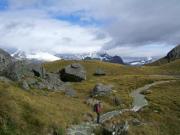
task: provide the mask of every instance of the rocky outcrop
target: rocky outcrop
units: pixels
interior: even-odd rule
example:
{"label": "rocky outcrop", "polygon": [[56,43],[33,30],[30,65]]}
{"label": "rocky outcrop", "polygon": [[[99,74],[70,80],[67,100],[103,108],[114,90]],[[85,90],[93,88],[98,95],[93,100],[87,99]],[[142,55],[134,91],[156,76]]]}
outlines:
{"label": "rocky outcrop", "polygon": [[45,78],[46,74],[45,68],[40,64],[29,64],[28,67],[31,71],[32,73],[33,71],[34,76],[42,78]]}
{"label": "rocky outcrop", "polygon": [[168,53],[166,57],[169,61],[174,61],[175,59],[179,59],[180,57],[180,45],[177,46]]}
{"label": "rocky outcrop", "polygon": [[28,77],[35,77],[44,78],[46,74],[45,71],[44,67],[40,64],[30,64],[25,61],[14,61],[9,64],[4,72],[4,75],[14,81],[20,81],[26,79]]}
{"label": "rocky outcrop", "polygon": [[[46,72],[44,67],[40,64],[36,64],[30,63],[31,62],[25,60],[21,61],[16,61],[6,52],[0,49],[0,75],[4,76],[13,81],[18,82],[18,84],[20,84],[23,89],[27,90],[35,88],[35,89],[39,89],[58,90],[65,90],[66,84],[67,83],[62,82],[58,73],[48,73]],[[83,73],[82,68],[81,66],[77,64],[72,64],[71,67],[77,69],[77,75],[78,75],[83,78],[84,77],[82,73]],[[71,90],[71,95],[75,95],[75,91],[74,94]]]}
{"label": "rocky outcrop", "polygon": [[9,55],[11,54],[9,54],[3,50],[1,48],[0,50],[0,72],[2,73],[13,60],[13,58]]}
{"label": "rocky outcrop", "polygon": [[6,71],[4,73],[5,76],[14,81],[20,81],[26,78],[27,77],[33,76],[33,74],[29,68],[26,62],[22,61],[15,61],[17,62],[13,62],[8,65]]}
{"label": "rocky outcrop", "polygon": [[180,59],[180,45],[178,45],[170,51],[166,56],[152,63],[148,64],[150,66],[157,66],[169,63],[178,59]]}
{"label": "rocky outcrop", "polygon": [[105,96],[111,94],[112,90],[112,85],[104,85],[100,83],[98,85],[97,83],[92,92],[92,96]]}
{"label": "rocky outcrop", "polygon": [[60,71],[60,76],[63,81],[68,82],[79,82],[83,80],[86,80],[86,72],[83,67],[83,66],[77,63],[75,63],[70,65],[69,65]]}
{"label": "rocky outcrop", "polygon": [[96,69],[95,73],[93,74],[96,76],[105,76],[106,74],[104,70],[100,69]]}
{"label": "rocky outcrop", "polygon": [[[25,88],[27,87],[27,88],[30,87],[30,88],[36,88],[36,89],[47,89],[47,90],[65,90],[65,85],[66,85],[65,83],[60,80],[58,74],[46,73],[45,77],[44,78],[36,78],[36,77],[27,78],[25,80],[26,81],[26,85],[24,84],[21,86]],[[29,86],[27,87],[27,85]],[[25,85],[26,87],[24,87]]]}

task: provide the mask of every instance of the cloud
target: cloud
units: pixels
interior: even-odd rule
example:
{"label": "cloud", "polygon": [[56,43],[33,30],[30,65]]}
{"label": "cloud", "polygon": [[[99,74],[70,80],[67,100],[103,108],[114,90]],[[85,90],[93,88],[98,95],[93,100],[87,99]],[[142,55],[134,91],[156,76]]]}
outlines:
{"label": "cloud", "polygon": [[[9,12],[5,12],[0,14],[0,42],[1,46],[11,47],[26,51],[48,51],[54,53],[82,53],[100,50],[104,44],[110,40],[110,38],[105,36],[100,39],[97,38],[102,31],[98,28],[94,27],[84,27],[76,25],[72,25],[71,23],[51,18],[45,13],[32,10],[34,11],[14,12],[15,13]],[[35,12],[38,14],[33,14]]]}
{"label": "cloud", "polygon": [[[156,50],[158,46],[160,50],[163,44],[165,49],[158,54],[158,55],[163,54],[170,48],[169,45],[175,46],[175,45],[180,43],[180,19],[179,15],[180,11],[180,0],[147,0],[149,1],[141,0],[71,0],[8,0],[9,4],[8,9],[11,11],[17,10],[20,12],[17,16],[22,19],[18,23],[6,25],[6,30],[13,35],[22,32],[21,35],[25,40],[32,40],[34,45],[40,42],[45,46],[52,45],[55,51],[70,50],[67,52],[82,52],[84,47],[87,47],[87,51],[102,49],[109,50],[113,50],[124,47],[130,50],[136,47],[148,50],[148,46],[152,48],[152,55],[157,55]],[[24,9],[28,11],[31,16],[36,16],[29,19],[30,20],[35,20],[27,24],[29,16],[28,18],[24,12]],[[10,12],[8,16],[6,13],[6,20],[11,22],[14,19],[9,19],[14,13]],[[27,27],[24,25],[32,25],[19,31],[20,27]],[[95,27],[96,22],[104,22]],[[86,24],[90,22],[87,28],[81,24]],[[26,43],[18,39],[19,44]],[[23,36],[24,34],[28,34],[29,38]],[[123,54],[122,50],[119,51],[119,55]],[[61,28],[61,32],[56,30]],[[17,32],[12,30],[16,28]],[[56,36],[52,37],[54,32]],[[157,46],[157,47],[151,46],[153,44]],[[43,28],[47,26],[47,30]],[[76,20],[71,19],[75,17]],[[2,15],[0,18],[3,20]],[[128,51],[129,55],[132,54]],[[60,18],[56,17],[60,16]],[[0,42],[2,42],[1,38]],[[53,50],[51,46],[51,50]]]}

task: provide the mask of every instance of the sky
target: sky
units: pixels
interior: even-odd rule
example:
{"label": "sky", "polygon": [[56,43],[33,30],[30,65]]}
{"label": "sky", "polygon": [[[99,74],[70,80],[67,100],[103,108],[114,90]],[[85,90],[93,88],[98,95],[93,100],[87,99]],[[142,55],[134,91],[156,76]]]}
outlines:
{"label": "sky", "polygon": [[160,57],[164,56],[167,52],[180,43],[180,0],[112,0],[0,0],[0,48],[12,48],[28,52],[39,51],[48,52],[53,54],[66,53],[86,53],[98,51],[106,51],[113,55],[139,57],[149,57],[153,56]]}

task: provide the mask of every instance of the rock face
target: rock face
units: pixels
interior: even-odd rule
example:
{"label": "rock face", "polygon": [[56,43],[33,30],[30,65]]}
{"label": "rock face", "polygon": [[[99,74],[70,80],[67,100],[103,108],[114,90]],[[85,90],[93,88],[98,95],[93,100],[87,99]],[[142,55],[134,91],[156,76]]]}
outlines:
{"label": "rock face", "polygon": [[45,77],[43,78],[27,78],[26,81],[30,88],[42,89],[53,90],[63,90],[65,89],[65,85],[59,78],[58,74],[46,73]]}
{"label": "rock face", "polygon": [[180,45],[178,45],[173,49],[164,57],[148,65],[152,66],[150,65],[154,66],[157,66],[169,63],[170,62],[174,61],[178,59],[180,59]]}
{"label": "rock face", "polygon": [[45,78],[46,72],[44,67],[40,64],[29,64],[28,67],[34,74],[36,76],[41,78]]}
{"label": "rock face", "polygon": [[68,81],[69,82],[79,82],[83,80],[86,80],[86,72],[83,67],[83,66],[77,63],[75,63],[70,65],[69,65],[62,70],[60,72],[61,79],[66,82]]}
{"label": "rock face", "polygon": [[[0,75],[4,76],[11,80],[19,83],[23,89],[28,90],[32,88],[40,89],[57,90],[65,90],[65,86],[66,84],[60,80],[60,78],[59,74],[47,73],[46,72],[44,68],[41,64],[35,64],[29,63],[26,61],[16,61],[6,52],[0,49]],[[78,70],[76,71],[71,71],[75,74],[77,72],[77,76],[84,79],[86,78],[83,75],[83,71],[81,66],[77,64],[75,64],[70,66],[73,68]],[[71,72],[68,70],[67,70],[67,71]]]}
{"label": "rock face", "polygon": [[104,70],[100,69],[96,69],[96,72],[93,74],[96,76],[105,76],[106,74]]}
{"label": "rock face", "polygon": [[92,96],[105,96],[111,94],[112,90],[112,86],[110,85],[104,85],[100,83],[98,84],[94,87],[94,88],[92,92]]}
{"label": "rock face", "polygon": [[0,72],[3,72],[7,67],[13,60],[13,58],[9,55],[11,54],[9,54],[3,50],[1,48],[0,51]]}
{"label": "rock face", "polygon": [[17,62],[13,62],[9,64],[5,72],[5,76],[9,78],[14,81],[19,81],[23,79],[28,76],[33,76],[33,74],[26,63],[23,61],[15,61]]}
{"label": "rock face", "polygon": [[169,61],[174,61],[172,60],[179,59],[180,57],[180,45],[179,45],[173,49],[168,53],[166,57]]}
{"label": "rock face", "polygon": [[5,72],[5,76],[9,78],[14,81],[20,81],[28,77],[37,77],[44,78],[46,74],[45,75],[45,70],[43,66],[39,64],[29,64],[25,61],[17,61],[10,63],[7,67],[7,68]]}
{"label": "rock face", "polygon": [[117,56],[113,56],[109,61],[111,63],[124,64],[124,63],[121,57]]}

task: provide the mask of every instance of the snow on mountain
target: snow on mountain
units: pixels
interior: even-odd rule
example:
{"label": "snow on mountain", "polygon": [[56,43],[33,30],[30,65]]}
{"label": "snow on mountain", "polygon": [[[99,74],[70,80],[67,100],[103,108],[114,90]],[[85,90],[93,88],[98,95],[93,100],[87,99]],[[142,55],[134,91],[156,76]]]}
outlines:
{"label": "snow on mountain", "polygon": [[123,58],[126,64],[133,66],[142,66],[142,65],[151,63],[158,59],[159,58],[149,57],[125,57]]}
{"label": "snow on mountain", "polygon": [[62,59],[58,57],[46,52],[41,52],[27,53],[23,51],[19,50],[10,55],[13,57],[19,60],[23,60],[26,59],[30,60],[45,61],[54,61]]}
{"label": "snow on mountain", "polygon": [[120,56],[112,56],[105,52],[89,52],[91,53],[77,54],[56,54],[56,56],[60,57],[65,60],[99,60],[107,62],[114,63],[124,64],[123,61]]}

